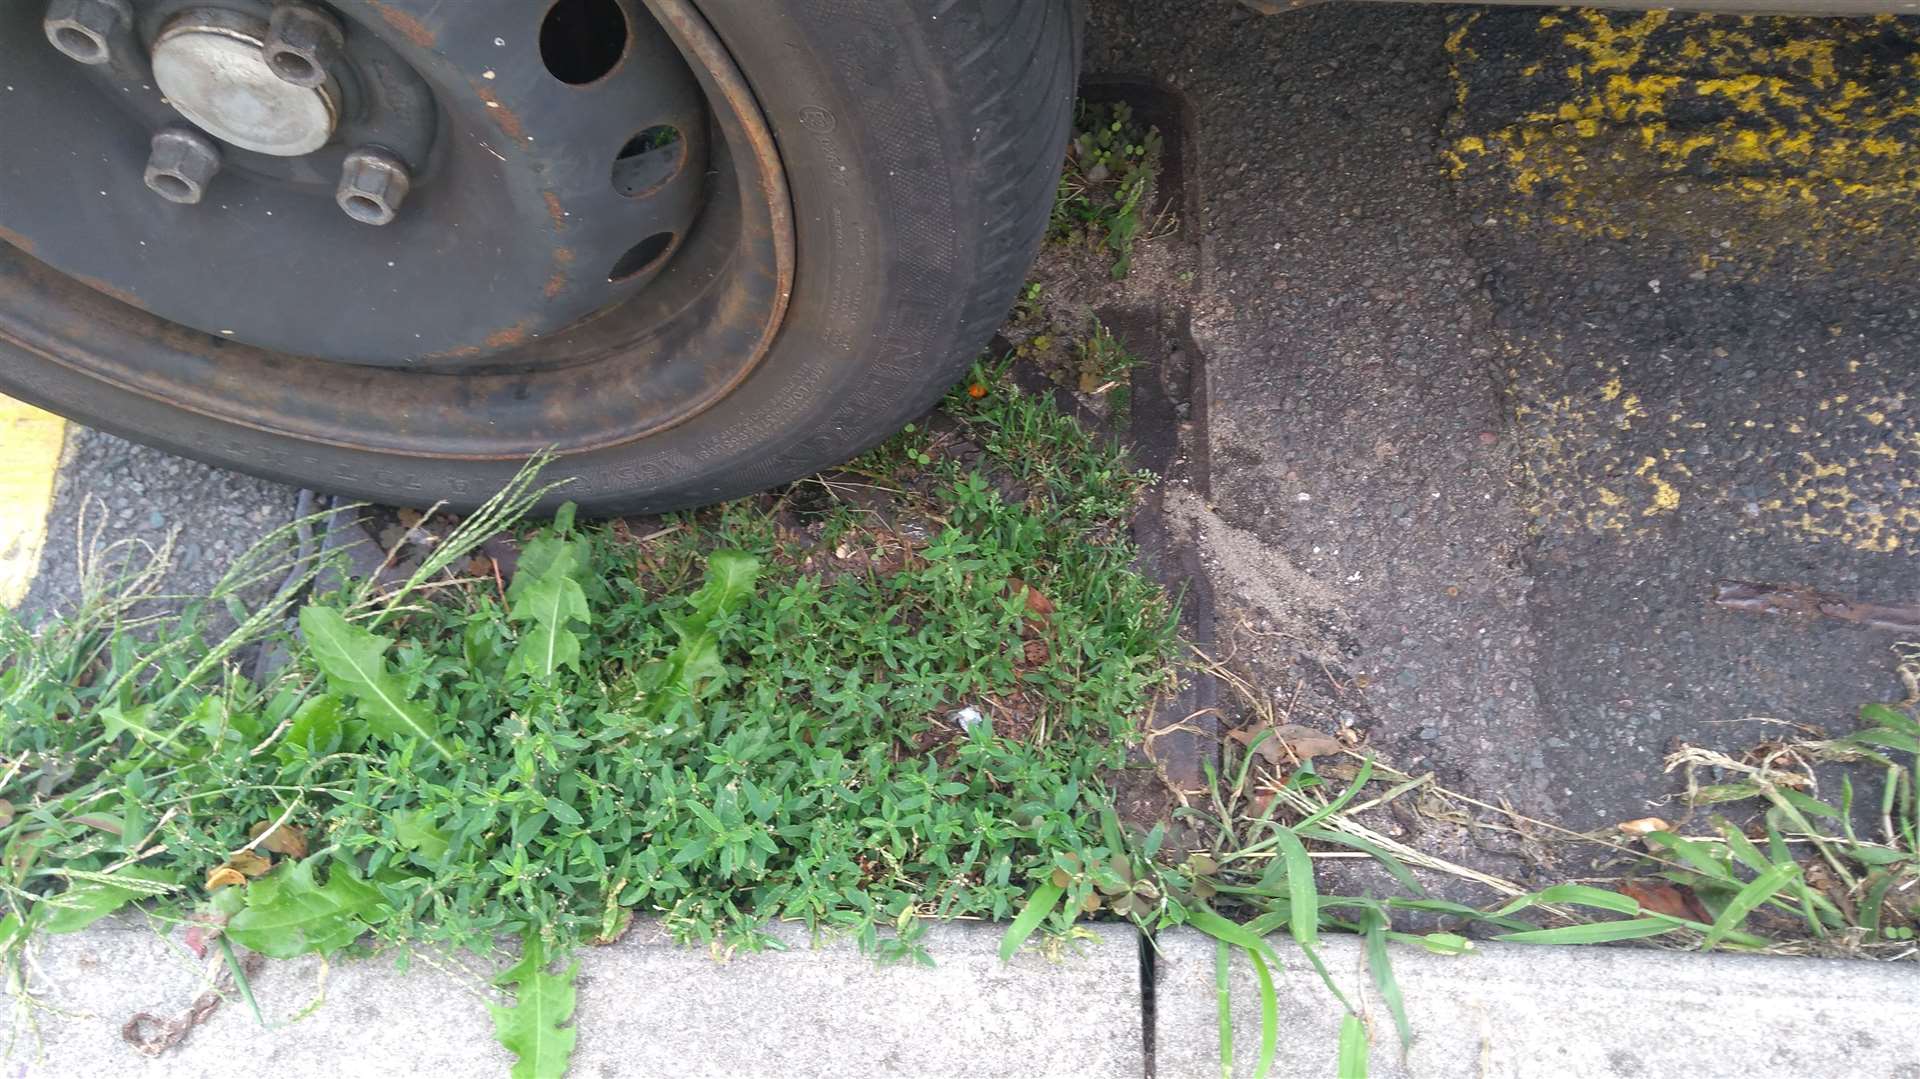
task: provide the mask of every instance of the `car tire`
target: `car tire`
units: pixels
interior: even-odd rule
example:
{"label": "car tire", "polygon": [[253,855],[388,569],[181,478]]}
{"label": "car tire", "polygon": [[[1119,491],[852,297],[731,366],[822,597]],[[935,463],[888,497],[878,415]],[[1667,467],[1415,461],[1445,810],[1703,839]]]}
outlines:
{"label": "car tire", "polygon": [[[743,496],[837,464],[877,444],[932,406],[964,372],[1009,310],[1045,230],[1071,123],[1080,29],[1072,0],[789,0],[697,0],[698,10],[744,76],[776,142],[792,204],[795,268],[786,316],[762,360],[720,399],[680,423],[621,442],[561,452],[546,475],[573,481],[559,494],[596,513],[658,512]],[[270,479],[392,504],[476,504],[513,477],[526,457],[393,452],[328,442],[210,409],[172,403],[63,361],[58,350],[8,331],[7,306],[35,288],[18,269],[0,268],[0,390],[110,432]],[[118,347],[148,347],[129,336]]]}

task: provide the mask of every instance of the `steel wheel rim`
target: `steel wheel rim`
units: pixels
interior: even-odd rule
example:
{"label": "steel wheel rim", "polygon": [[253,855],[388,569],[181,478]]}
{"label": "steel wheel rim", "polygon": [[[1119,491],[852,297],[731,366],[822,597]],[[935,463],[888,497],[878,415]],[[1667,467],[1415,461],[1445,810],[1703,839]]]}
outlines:
{"label": "steel wheel rim", "polygon": [[[229,423],[326,445],[432,458],[511,459],[549,448],[579,451],[620,444],[683,422],[714,404],[749,375],[773,343],[794,284],[794,236],[786,182],[769,130],[742,77],[712,31],[686,0],[620,0],[628,20],[649,19],[693,72],[709,112],[706,198],[687,230],[647,257],[651,264],[608,284],[635,286],[619,301],[587,312],[556,332],[515,324],[489,328],[472,344],[386,367],[321,360],[166,320],[145,299],[96,276],[71,272],[22,229],[8,230],[6,178],[0,185],[0,343],[113,386]],[[502,49],[497,36],[474,43],[474,7],[399,0],[341,0],[337,9],[442,86],[478,65],[461,50]],[[583,91],[570,84],[523,107],[495,64],[470,78],[472,118],[486,124],[491,157],[541,154],[542,110]],[[579,243],[557,243],[548,253],[546,287],[562,293],[572,275],[586,275]],[[570,225],[566,189],[526,190],[560,239],[588,232]],[[603,241],[593,258],[615,264],[597,272],[608,279],[624,275]],[[533,8],[519,22],[533,41],[546,14]],[[644,194],[648,176],[624,180]],[[341,226],[380,232],[341,218]],[[624,178],[610,169],[609,188]]]}

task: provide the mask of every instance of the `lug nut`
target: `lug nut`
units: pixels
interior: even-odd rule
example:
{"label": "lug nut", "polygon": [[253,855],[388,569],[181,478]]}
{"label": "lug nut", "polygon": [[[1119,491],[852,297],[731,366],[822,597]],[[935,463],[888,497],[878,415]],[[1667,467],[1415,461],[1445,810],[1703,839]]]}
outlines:
{"label": "lug nut", "polygon": [[411,178],[405,164],[389,152],[376,148],[360,148],[347,154],[336,201],[350,217],[365,224],[383,226],[393,221],[411,186]]}
{"label": "lug nut", "polygon": [[133,16],[129,0],[52,0],[43,22],[44,32],[52,44],[71,59],[87,65],[103,65],[113,60],[114,46],[126,36],[131,28]]}
{"label": "lug nut", "polygon": [[305,3],[283,2],[274,8],[263,50],[268,65],[279,78],[288,83],[305,88],[316,88],[324,85],[343,59],[345,43],[343,30],[339,22],[328,13]]}
{"label": "lug nut", "polygon": [[150,189],[169,201],[185,205],[197,204],[203,200],[207,186],[222,166],[221,152],[213,141],[196,131],[182,127],[172,127],[158,133],[152,138],[150,159],[145,171],[145,182]]}

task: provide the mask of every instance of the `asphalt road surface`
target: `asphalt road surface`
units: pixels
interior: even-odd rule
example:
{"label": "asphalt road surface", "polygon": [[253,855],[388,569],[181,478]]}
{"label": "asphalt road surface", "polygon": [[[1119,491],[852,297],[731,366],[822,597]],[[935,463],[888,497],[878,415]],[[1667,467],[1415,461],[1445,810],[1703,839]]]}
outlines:
{"label": "asphalt road surface", "polygon": [[[1262,19],[1223,0],[1092,0],[1089,71],[1153,78],[1183,98],[1193,121],[1182,137],[1197,277],[1163,298],[1188,309],[1207,377],[1199,446],[1212,482],[1186,523],[1214,579],[1220,647],[1296,722],[1352,726],[1404,767],[1436,769],[1449,784],[1582,829],[1655,812],[1677,784],[1660,763],[1679,740],[1738,750],[1768,729],[1756,715],[1844,730],[1859,703],[1894,696],[1893,632],[1838,621],[1757,616],[1713,604],[1716,580],[1810,586],[1853,599],[1910,604],[1920,598],[1920,437],[1912,404],[1920,376],[1920,277],[1914,271],[1920,25],[1334,4]],[[175,544],[185,590],[204,585],[227,558],[293,514],[294,492],[75,429],[54,484],[42,513],[45,547],[26,607],[46,611],[77,592],[85,505],[115,534]],[[10,463],[26,453],[20,426],[8,428]]]}
{"label": "asphalt road surface", "polygon": [[1205,357],[1212,509],[1242,537],[1206,551],[1220,605],[1220,645],[1296,723],[1352,725],[1402,765],[1579,830],[1675,809],[1662,758],[1681,741],[1738,751],[1777,729],[1757,716],[1847,730],[1860,703],[1897,697],[1892,632],[1837,621],[1760,616],[1714,605],[1716,581],[1809,586],[1852,599],[1911,604],[1920,597],[1920,438],[1911,406],[1920,377],[1920,288],[1915,281],[1917,23],[1335,4],[1268,19],[1219,6],[1112,0],[1094,5],[1092,70],[1148,75],[1180,93],[1194,116],[1185,156],[1201,222],[1192,332]]}

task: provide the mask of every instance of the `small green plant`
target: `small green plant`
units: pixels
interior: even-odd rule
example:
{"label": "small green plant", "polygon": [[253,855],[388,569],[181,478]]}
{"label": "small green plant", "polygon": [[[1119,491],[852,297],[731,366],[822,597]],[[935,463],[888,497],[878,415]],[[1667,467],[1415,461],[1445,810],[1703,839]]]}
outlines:
{"label": "small green plant", "polygon": [[[1229,967],[1236,953],[1252,965],[1259,993],[1261,1044],[1254,1074],[1269,1073],[1279,1019],[1271,972],[1281,959],[1267,938],[1283,930],[1347,1012],[1337,1033],[1341,1075],[1366,1074],[1367,1029],[1318,954],[1323,932],[1359,934],[1372,981],[1404,1048],[1413,1036],[1387,947],[1394,942],[1449,956],[1469,951],[1473,941],[1457,932],[1404,933],[1392,928],[1397,912],[1444,916],[1464,931],[1510,943],[1576,945],[1656,938],[1704,950],[1800,952],[1812,948],[1863,956],[1909,957],[1920,914],[1920,803],[1913,780],[1920,761],[1920,722],[1914,703],[1867,705],[1858,732],[1837,738],[1770,744],[1754,761],[1687,748],[1668,761],[1671,768],[1711,768],[1745,777],[1732,783],[1689,787],[1689,805],[1757,801],[1766,807],[1756,824],[1744,829],[1716,817],[1712,836],[1682,836],[1674,826],[1638,832],[1642,849],[1516,817],[1518,821],[1639,858],[1636,874],[1613,889],[1571,882],[1532,891],[1400,844],[1367,826],[1366,814],[1410,795],[1470,801],[1423,778],[1407,776],[1323,736],[1282,744],[1271,706],[1250,691],[1245,695],[1261,719],[1239,749],[1233,742],[1205,802],[1175,812],[1199,830],[1187,853],[1167,857],[1164,829],[1124,836],[1109,818],[1104,840],[1117,854],[1095,864],[1057,856],[1051,877],[1038,888],[1002,940],[1007,954],[1051,919],[1058,931],[1077,914],[1104,907],[1151,930],[1184,924],[1216,938],[1223,1070],[1233,1061]],[[1385,869],[1405,891],[1385,897],[1322,894],[1312,860],[1327,853],[1359,853]],[[1857,836],[1852,781],[1843,777],[1837,804],[1811,796],[1816,762],[1872,767],[1881,772],[1876,840]],[[1428,897],[1413,868],[1470,879],[1500,898],[1482,908]],[[1904,680],[1920,685],[1920,653],[1908,653],[1900,664]],[[1666,890],[1649,889],[1638,878],[1648,872]]]}
{"label": "small green plant", "polygon": [[1037,319],[1042,313],[1043,296],[1044,290],[1041,282],[1030,282],[1022,288],[1009,321],[1016,325],[1030,323]]}
{"label": "small green plant", "polygon": [[[449,575],[545,494],[530,473],[442,540],[419,570],[397,587],[323,586],[341,567],[291,528],[237,568],[212,596],[169,614],[145,615],[161,571],[128,558],[97,570],[79,611],[32,629],[0,613],[0,848],[0,947],[15,971],[32,935],[75,931],[137,900],[200,947],[243,948],[271,957],[342,953],[362,941],[492,949],[517,937],[521,961],[499,979],[515,998],[494,1017],[520,1077],[560,1075],[571,1050],[572,956],[584,943],[616,939],[636,914],[657,917],[682,940],[755,948],[771,918],[852,934],[881,959],[926,962],[924,919],[1011,916],[1028,887],[1067,857],[1089,866],[1114,856],[1100,825],[1104,785],[1138,735],[1136,720],[1171,677],[1176,621],[1165,596],[1133,570],[1123,528],[1147,477],[1050,406],[982,368],[948,400],[944,430],[913,429],[865,460],[867,502],[839,502],[837,479],[809,483],[827,496],[804,528],[781,498],[682,515],[648,538],[560,515],[523,535],[511,578]],[[292,657],[276,676],[253,681],[233,661],[266,642]],[[240,600],[262,582],[285,582],[255,607]],[[206,634],[215,615],[237,624],[223,638]],[[869,509],[874,490],[891,500],[884,517]]]}
{"label": "small green plant", "polygon": [[1134,245],[1142,229],[1146,203],[1158,169],[1162,141],[1158,129],[1140,127],[1125,103],[1093,103],[1082,101],[1076,105],[1075,133],[1063,172],[1049,229],[1051,240],[1104,248],[1114,259],[1110,270],[1115,279],[1125,278],[1130,271]]}

